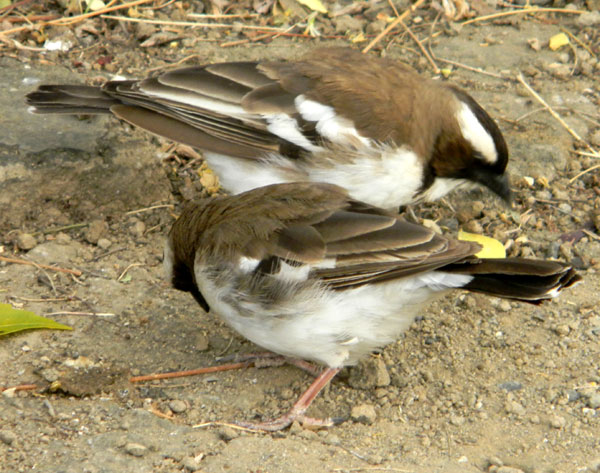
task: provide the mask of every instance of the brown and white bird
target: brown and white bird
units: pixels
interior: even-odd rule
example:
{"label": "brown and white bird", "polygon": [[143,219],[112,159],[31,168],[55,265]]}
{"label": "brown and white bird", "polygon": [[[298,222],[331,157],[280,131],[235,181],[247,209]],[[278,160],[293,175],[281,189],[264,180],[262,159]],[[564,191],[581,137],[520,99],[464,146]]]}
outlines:
{"label": "brown and white bird", "polygon": [[26,97],[32,112],[82,114],[109,113],[153,133],[201,149],[209,165],[217,173],[224,188],[234,194],[270,184],[300,181],[329,182],[347,189],[352,198],[385,208],[391,208],[424,200],[436,200],[462,184],[469,183],[485,186],[507,201],[511,193],[505,171],[508,159],[507,145],[496,123],[472,97],[453,85],[424,77],[403,63],[360,53],[348,48],[327,48],[314,50],[295,62],[274,61],[223,63],[172,70],[144,80],[117,80],[108,82],[101,88],[71,85],[43,85]]}
{"label": "brown and white bird", "polygon": [[272,430],[284,428],[296,419],[319,425],[331,425],[331,419],[319,421],[305,417],[304,413],[315,396],[342,367],[353,364],[373,351],[391,343],[410,326],[422,305],[446,290],[459,288],[501,297],[536,303],[553,297],[581,279],[570,265],[556,262],[516,258],[482,260],[474,256],[480,249],[479,244],[443,237],[424,227],[406,222],[386,211],[350,199],[344,190],[334,185],[319,183],[293,183],[267,186],[240,194],[189,204],[172,227],[165,249],[164,262],[168,278],[176,288],[191,292],[205,310],[217,313],[236,331],[259,346],[281,355],[313,361],[327,367],[289,412],[277,420],[260,424],[241,424],[254,428]]}

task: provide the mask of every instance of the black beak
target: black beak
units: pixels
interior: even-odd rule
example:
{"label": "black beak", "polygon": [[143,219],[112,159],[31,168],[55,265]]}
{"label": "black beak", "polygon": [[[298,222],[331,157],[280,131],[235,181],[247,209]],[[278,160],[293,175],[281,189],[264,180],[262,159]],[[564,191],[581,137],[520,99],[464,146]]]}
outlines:
{"label": "black beak", "polygon": [[510,184],[506,174],[498,174],[486,168],[481,168],[477,169],[471,169],[468,174],[468,178],[473,181],[486,187],[502,199],[506,204],[510,206],[512,202],[512,193],[510,189]]}

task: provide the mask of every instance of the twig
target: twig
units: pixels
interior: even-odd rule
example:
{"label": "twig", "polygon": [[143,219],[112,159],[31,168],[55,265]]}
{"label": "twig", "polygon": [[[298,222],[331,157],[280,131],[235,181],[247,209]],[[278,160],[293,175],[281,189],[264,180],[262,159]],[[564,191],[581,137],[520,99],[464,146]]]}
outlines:
{"label": "twig", "polygon": [[29,265],[34,266],[45,269],[65,273],[72,274],[76,276],[80,276],[83,274],[82,271],[63,268],[41,264],[36,263],[29,261],[15,258],[11,258],[0,256],[0,261],[17,264]]}
{"label": "twig", "polygon": [[255,18],[260,16],[260,14],[256,13],[231,14],[207,14],[191,13],[186,16],[190,18],[213,19],[218,19],[227,18],[225,19],[240,18],[244,19],[247,18]]}
{"label": "twig", "polygon": [[532,8],[534,7],[520,10],[513,10],[505,12],[501,12],[497,13],[478,17],[467,20],[459,24],[462,26],[482,21],[486,21],[492,19],[519,14],[529,14],[551,12],[557,13],[576,14],[582,14],[587,13],[587,11],[581,10],[575,10],[556,8]]}
{"label": "twig", "polygon": [[597,57],[596,55],[590,47],[584,43],[577,37],[565,28],[561,26],[560,30],[566,34],[577,43],[587,51],[595,58]]}
{"label": "twig", "polygon": [[176,378],[196,375],[229,370],[244,368],[252,366],[253,361],[248,361],[246,362],[234,363],[226,365],[222,365],[218,366],[201,368],[192,370],[153,374],[132,377],[128,380],[132,383],[164,379]]}
{"label": "twig", "polygon": [[579,136],[577,132],[570,127],[550,105],[524,80],[523,74],[519,72],[517,79],[530,93],[539,103],[543,105],[558,122],[577,140],[582,143],[592,152],[596,153],[596,151],[585,141]]}
{"label": "twig", "polygon": [[600,169],[600,164],[596,165],[595,165],[579,173],[575,176],[569,180],[569,183],[572,183],[580,177],[588,173],[597,169]]}
{"label": "twig", "polygon": [[50,302],[67,301],[73,298],[71,297],[73,296],[68,297],[46,298],[28,298],[20,296],[18,296],[12,295],[8,297],[11,299],[16,299],[28,302]]}
{"label": "twig", "polygon": [[59,227],[55,227],[50,229],[43,230],[39,233],[46,234],[60,232],[66,230],[78,229],[81,228],[89,226],[89,223],[79,223],[77,224],[73,224]]}
{"label": "twig", "polygon": [[275,34],[271,33],[267,33],[259,36],[252,39],[246,39],[224,43],[219,46],[223,47],[229,47],[244,44],[251,42],[255,42],[260,41],[267,38],[274,39],[287,33],[288,33],[297,26],[308,18],[310,14],[305,17],[286,29]]}
{"label": "twig", "polygon": [[91,17],[101,15],[107,12],[115,11],[120,9],[129,8],[141,4],[150,2],[154,0],[136,0],[131,2],[114,6],[108,7],[107,8],[92,12],[67,18],[63,17],[53,20],[33,25],[28,25],[1,31],[0,32],[0,36],[11,34],[30,29],[37,26],[38,28],[49,25],[70,25],[84,20]]}
{"label": "twig", "polygon": [[144,266],[144,264],[140,263],[133,263],[126,267],[126,268],[117,279],[117,281],[121,281],[129,270],[134,267],[139,266]]}
{"label": "twig", "polygon": [[24,385],[20,385],[9,387],[0,387],[0,392],[3,392],[11,390],[14,392],[19,391],[30,390],[34,390],[38,388],[38,386],[34,384],[22,384]]}
{"label": "twig", "polygon": [[156,205],[148,207],[130,211],[127,212],[123,215],[132,215],[149,211],[162,208],[167,208],[174,209],[174,205],[170,204],[158,204],[160,205]]}
{"label": "twig", "polygon": [[202,428],[212,426],[226,426],[235,429],[253,433],[259,433],[255,430],[240,426],[236,424],[229,423],[217,421],[214,421],[210,422],[206,422],[199,424],[193,425],[192,428]]}
{"label": "twig", "polygon": [[586,229],[582,229],[582,232],[589,236],[591,238],[600,241],[600,236]]}
{"label": "twig", "polygon": [[579,155],[596,158],[600,158],[600,153],[592,153],[581,151],[574,151],[574,153]]}
{"label": "twig", "polygon": [[86,316],[109,317],[113,317],[117,314],[111,313],[89,312],[67,311],[60,311],[56,312],[53,312],[45,314],[46,316],[69,315]]}
{"label": "twig", "polygon": [[439,61],[459,67],[470,71],[479,73],[496,78],[506,80],[510,80],[510,78],[505,77],[499,74],[486,71],[480,68],[466,65],[458,62],[442,58],[434,57]]}
{"label": "twig", "polygon": [[229,29],[237,28],[255,30],[279,32],[285,32],[281,28],[253,25],[246,25],[241,23],[235,24],[211,23],[204,23],[181,21],[173,21],[157,20],[138,18],[110,15],[101,15],[101,18],[106,19],[112,19],[120,21],[161,25],[166,26],[179,26],[195,28],[220,28],[224,29],[231,28]]}
{"label": "twig", "polygon": [[400,23],[417,9],[425,0],[418,0],[408,8],[389,25],[368,44],[361,52],[366,53],[369,51],[386,35],[392,30]]}
{"label": "twig", "polygon": [[115,249],[114,249],[96,256],[89,260],[91,262],[95,262],[105,257],[109,256],[118,252],[126,250],[126,247],[120,247]]}
{"label": "twig", "polygon": [[402,21],[398,22],[405,30],[417,45],[430,63],[434,70],[435,74],[439,74],[440,70],[433,58],[429,53],[422,43],[406,24]]}

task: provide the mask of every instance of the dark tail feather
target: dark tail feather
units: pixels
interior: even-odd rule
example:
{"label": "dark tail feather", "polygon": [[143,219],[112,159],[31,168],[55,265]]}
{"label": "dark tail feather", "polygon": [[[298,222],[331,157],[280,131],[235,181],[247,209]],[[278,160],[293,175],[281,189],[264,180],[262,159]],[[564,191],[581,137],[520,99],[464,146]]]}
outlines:
{"label": "dark tail feather", "polygon": [[35,113],[92,114],[111,113],[110,107],[120,102],[102,91],[100,88],[90,86],[68,85],[42,85],[36,91],[29,94],[25,97],[28,105],[32,106],[31,111]]}
{"label": "dark tail feather", "polygon": [[562,289],[572,286],[582,279],[571,266],[563,263],[517,258],[509,258],[505,259],[480,259],[467,261],[444,267],[442,271],[469,275],[473,275],[473,280],[462,288],[470,291],[479,292],[495,296],[519,300],[532,303],[537,303],[557,296]]}

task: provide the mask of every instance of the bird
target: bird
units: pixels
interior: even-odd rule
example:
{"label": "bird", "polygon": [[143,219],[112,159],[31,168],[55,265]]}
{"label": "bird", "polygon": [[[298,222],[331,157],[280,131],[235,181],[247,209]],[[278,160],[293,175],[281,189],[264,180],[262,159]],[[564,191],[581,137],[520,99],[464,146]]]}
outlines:
{"label": "bird", "polygon": [[42,85],[25,97],[32,113],[98,114],[108,113],[150,132],[201,150],[207,163],[218,176],[224,189],[234,194],[271,184],[302,181],[327,182],[346,188],[353,199],[388,209],[438,199],[457,187],[485,187],[509,203],[511,193],[507,176],[508,148],[500,129],[491,117],[467,92],[448,82],[427,78],[399,60],[362,54],[350,47],[316,48],[295,61],[269,60],[254,62],[227,62],[173,69],[142,80],[111,80],[101,87],[74,85]]}
{"label": "bird", "polygon": [[304,414],[319,392],[343,367],[352,365],[395,340],[409,328],[424,304],[449,290],[458,289],[537,304],[582,280],[571,265],[559,262],[519,258],[483,259],[476,256],[482,247],[477,243],[443,236],[423,226],[405,221],[398,214],[352,199],[344,189],[329,183],[298,182],[269,185],[239,194],[189,202],[171,228],[165,245],[163,262],[167,278],[174,288],[191,293],[206,312],[218,314],[229,326],[256,345],[282,356],[316,363],[325,367],[306,392],[287,413],[276,419],[259,423],[239,423],[244,427],[269,431],[280,430],[297,421],[317,427],[334,425],[333,419],[312,419]]}

